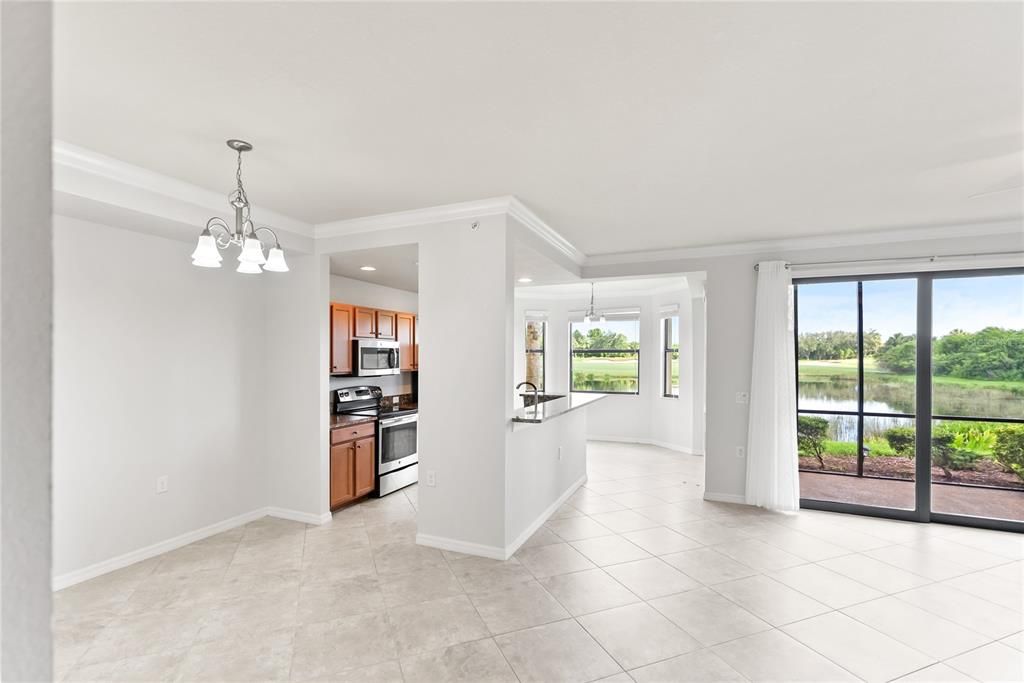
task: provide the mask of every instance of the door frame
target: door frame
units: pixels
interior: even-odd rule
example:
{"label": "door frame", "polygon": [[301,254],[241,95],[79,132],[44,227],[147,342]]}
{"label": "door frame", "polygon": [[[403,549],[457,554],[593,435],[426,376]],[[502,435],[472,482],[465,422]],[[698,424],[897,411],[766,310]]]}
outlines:
{"label": "door frame", "polygon": [[[800,285],[809,284],[852,282],[857,284],[858,411],[846,414],[856,415],[858,421],[857,452],[863,452],[863,417],[877,415],[864,413],[863,328],[863,282],[883,280],[916,279],[916,353],[914,414],[905,413],[877,414],[881,416],[914,418],[915,425],[915,504],[913,509],[886,508],[850,503],[800,498],[800,508],[855,514],[907,521],[944,523],[1005,531],[1024,532],[1024,521],[976,517],[931,511],[931,435],[933,419],[959,419],[1024,424],[1023,418],[992,419],[934,415],[932,409],[932,338],[933,286],[934,280],[1011,275],[1024,275],[1024,267],[993,268],[887,273],[859,275],[793,278],[793,315],[796,391],[799,396],[799,327],[798,290]],[[797,417],[801,414],[798,406]]]}

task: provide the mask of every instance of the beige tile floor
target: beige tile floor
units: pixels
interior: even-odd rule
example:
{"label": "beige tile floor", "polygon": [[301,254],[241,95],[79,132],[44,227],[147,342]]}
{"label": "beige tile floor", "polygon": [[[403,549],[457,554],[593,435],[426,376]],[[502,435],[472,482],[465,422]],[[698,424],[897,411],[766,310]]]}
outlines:
{"label": "beige tile floor", "polygon": [[415,546],[416,488],[339,512],[328,526],[316,527],[267,518],[56,593],[56,672],[59,680],[532,681],[888,681],[1020,681],[1024,659],[1024,536],[805,511],[788,517],[702,499],[703,459],[645,446],[593,443],[589,445],[589,480],[509,562],[499,562]]}

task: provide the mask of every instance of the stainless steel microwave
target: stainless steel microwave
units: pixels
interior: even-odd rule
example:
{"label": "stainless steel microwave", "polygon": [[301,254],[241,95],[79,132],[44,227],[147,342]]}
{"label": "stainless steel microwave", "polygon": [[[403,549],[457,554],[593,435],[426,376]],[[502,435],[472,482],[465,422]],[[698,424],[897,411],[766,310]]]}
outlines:
{"label": "stainless steel microwave", "polygon": [[354,339],[353,344],[353,353],[356,376],[371,376],[396,375],[400,373],[400,350],[398,341],[370,339]]}

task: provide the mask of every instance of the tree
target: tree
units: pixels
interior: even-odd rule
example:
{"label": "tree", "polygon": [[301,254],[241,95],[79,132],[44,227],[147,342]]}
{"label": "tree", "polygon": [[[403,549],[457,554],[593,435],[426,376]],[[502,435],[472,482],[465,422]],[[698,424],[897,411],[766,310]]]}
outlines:
{"label": "tree", "polygon": [[914,372],[916,365],[916,335],[906,335],[899,333],[895,333],[886,340],[879,350],[877,356],[878,363],[882,368],[895,373],[909,373]]}
{"label": "tree", "polygon": [[955,330],[933,342],[933,362],[935,374],[972,379],[1017,381],[1024,380],[1024,330],[1014,330],[995,327],[988,327],[973,333]]}
{"label": "tree", "polygon": [[827,438],[829,426],[828,421],[824,418],[813,416],[798,416],[797,424],[798,428],[798,450],[803,453],[812,455],[818,459],[821,469],[825,470],[825,465],[822,457],[825,449],[825,442]]}

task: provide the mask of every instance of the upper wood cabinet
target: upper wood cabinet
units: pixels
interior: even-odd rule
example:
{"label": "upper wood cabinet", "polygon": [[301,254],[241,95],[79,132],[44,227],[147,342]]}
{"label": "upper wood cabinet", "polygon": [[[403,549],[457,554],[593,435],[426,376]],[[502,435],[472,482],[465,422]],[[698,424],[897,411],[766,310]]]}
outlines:
{"label": "upper wood cabinet", "polygon": [[349,374],[353,372],[352,361],[352,336],[353,310],[352,306],[341,304],[331,304],[331,373],[338,374]]}
{"label": "upper wood cabinet", "polygon": [[352,336],[362,338],[377,338],[377,311],[373,309],[358,307],[354,307],[353,330]]}
{"label": "upper wood cabinet", "polygon": [[413,314],[405,313],[398,313],[396,317],[396,324],[397,340],[400,346],[400,369],[404,371],[416,369],[416,361],[415,332],[416,318]]}
{"label": "upper wood cabinet", "polygon": [[351,374],[354,370],[352,340],[356,338],[385,339],[398,341],[400,345],[400,370],[405,371],[418,370],[418,319],[416,314],[376,309],[340,303],[331,303],[331,362],[330,373],[335,374]]}
{"label": "upper wood cabinet", "polygon": [[393,312],[380,310],[376,311],[377,329],[377,337],[383,339],[396,339],[396,320],[397,314]]}

